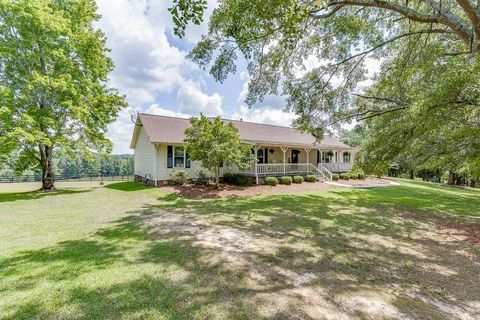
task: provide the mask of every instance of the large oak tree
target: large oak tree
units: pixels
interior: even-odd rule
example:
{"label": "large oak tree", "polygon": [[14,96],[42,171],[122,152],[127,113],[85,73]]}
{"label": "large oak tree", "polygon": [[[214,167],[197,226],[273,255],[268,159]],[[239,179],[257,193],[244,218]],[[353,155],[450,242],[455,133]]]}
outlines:
{"label": "large oak tree", "polygon": [[52,158],[56,152],[73,154],[111,151],[111,144],[105,136],[107,125],[115,119],[120,108],[125,105],[124,99],[116,91],[107,85],[108,75],[113,66],[106,47],[104,34],[93,25],[99,19],[95,2],[91,0],[0,0],[0,153],[7,154],[15,151],[20,152],[13,164],[19,173],[30,166],[40,168],[42,172],[42,190],[54,190],[54,173],[52,169]]}
{"label": "large oak tree", "polygon": [[[449,130],[453,126],[465,128],[465,118],[468,118],[468,130],[462,130],[474,140],[480,130],[480,4],[467,0],[273,0],[222,0],[214,11],[209,22],[209,31],[191,53],[191,57],[210,72],[218,81],[223,81],[231,73],[235,72],[239,56],[247,61],[250,74],[249,91],[246,101],[251,106],[269,94],[284,94],[287,100],[286,109],[295,112],[299,117],[295,125],[306,130],[329,127],[354,120],[367,121],[373,130],[378,130],[379,141],[368,144],[374,161],[384,164],[415,144],[423,137],[428,138]],[[395,147],[388,152],[381,152],[380,146],[390,143],[384,137],[395,136]],[[373,77],[367,73],[367,62],[379,64],[379,72]],[[193,15],[183,14],[183,22],[191,16],[198,20],[202,7],[198,6]],[[475,144],[469,143],[461,148],[473,148]],[[468,154],[476,154],[474,148]],[[452,150],[457,142],[452,141]]]}

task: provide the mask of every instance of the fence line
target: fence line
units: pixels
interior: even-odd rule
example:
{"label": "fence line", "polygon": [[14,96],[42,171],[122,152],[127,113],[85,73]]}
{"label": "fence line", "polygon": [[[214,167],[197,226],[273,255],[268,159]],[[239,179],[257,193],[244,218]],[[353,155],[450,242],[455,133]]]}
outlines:
{"label": "fence line", "polygon": [[[70,175],[54,175],[55,181],[65,181],[69,182],[84,181],[134,181],[134,175],[104,175],[82,174],[72,174]],[[39,174],[32,174],[34,175],[8,176],[4,175],[0,175],[0,183],[9,183],[32,182],[39,182],[42,180],[42,176]]]}

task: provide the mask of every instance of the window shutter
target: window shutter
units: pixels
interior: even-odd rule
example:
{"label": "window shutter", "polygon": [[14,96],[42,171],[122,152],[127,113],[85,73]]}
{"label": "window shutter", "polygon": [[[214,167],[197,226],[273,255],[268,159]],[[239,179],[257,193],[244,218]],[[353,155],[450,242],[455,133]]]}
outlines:
{"label": "window shutter", "polygon": [[321,151],[317,150],[317,164],[320,163],[320,152]]}
{"label": "window shutter", "polygon": [[264,163],[267,164],[268,162],[268,148],[265,148],[264,153]]}
{"label": "window shutter", "polygon": [[167,168],[173,168],[173,146],[169,146],[171,145],[167,146]]}
{"label": "window shutter", "polygon": [[185,160],[185,166],[186,168],[190,168],[191,167],[191,163],[190,158],[188,152],[186,152],[185,155],[186,159]]}

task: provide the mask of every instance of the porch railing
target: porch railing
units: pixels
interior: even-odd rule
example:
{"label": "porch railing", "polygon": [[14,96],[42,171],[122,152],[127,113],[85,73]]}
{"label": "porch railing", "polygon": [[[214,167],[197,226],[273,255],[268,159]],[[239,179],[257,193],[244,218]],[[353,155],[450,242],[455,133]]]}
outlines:
{"label": "porch railing", "polygon": [[[331,181],[332,175],[326,168],[322,167],[320,168],[310,163],[303,163],[293,164],[257,164],[256,172],[258,176],[276,175],[280,175],[305,174],[312,174],[316,176],[319,180],[324,181]],[[253,165],[250,171],[244,172],[242,173],[247,173],[253,175],[255,174],[255,165]]]}
{"label": "porch railing", "polygon": [[305,163],[300,163],[298,164],[258,164],[257,167],[257,172],[259,175],[272,174],[285,173],[283,174],[302,173],[308,173],[309,171],[309,164]]}
{"label": "porch railing", "polygon": [[322,163],[318,163],[318,167],[317,168],[325,178],[325,180],[332,181],[332,172],[327,169]]}
{"label": "porch railing", "polygon": [[353,164],[350,162],[340,163],[336,162],[338,163],[321,163],[322,166],[331,172],[336,172],[334,173],[342,172],[346,172],[350,170],[351,169]]}

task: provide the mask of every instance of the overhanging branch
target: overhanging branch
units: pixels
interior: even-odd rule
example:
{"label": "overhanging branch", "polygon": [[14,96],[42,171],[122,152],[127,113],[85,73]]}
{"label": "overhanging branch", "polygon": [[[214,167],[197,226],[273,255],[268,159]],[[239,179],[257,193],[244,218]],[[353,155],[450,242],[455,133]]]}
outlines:
{"label": "overhanging branch", "polygon": [[426,14],[410,8],[406,5],[401,5],[403,4],[379,0],[340,0],[336,1],[329,1],[323,8],[335,7],[332,11],[322,14],[316,14],[325,10],[316,10],[312,11],[312,16],[317,19],[323,19],[333,15],[341,8],[347,6],[354,6],[371,7],[389,10],[395,12],[396,12],[409,19],[416,22],[434,24],[439,24],[447,26],[461,38],[465,43],[469,44],[472,36],[469,30],[456,16],[454,17],[450,14],[444,14],[436,13]]}
{"label": "overhanging branch", "polygon": [[378,44],[367,50],[357,54],[351,56],[339,62],[335,63],[335,65],[339,65],[348,62],[348,61],[358,57],[366,55],[384,46],[402,38],[404,38],[410,36],[422,34],[429,34],[434,33],[445,34],[452,33],[452,31],[444,29],[424,29],[426,30],[421,30],[405,33],[399,35],[386,40],[381,43]]}

